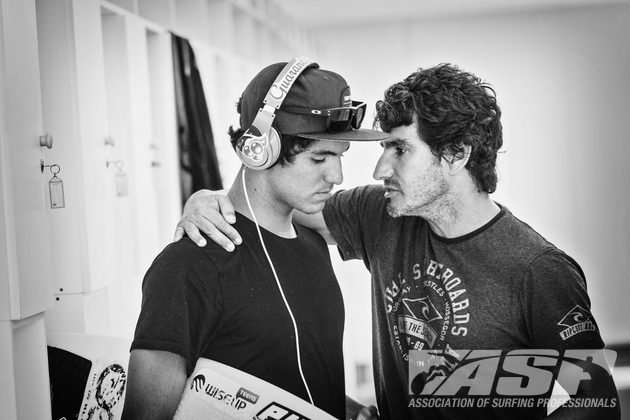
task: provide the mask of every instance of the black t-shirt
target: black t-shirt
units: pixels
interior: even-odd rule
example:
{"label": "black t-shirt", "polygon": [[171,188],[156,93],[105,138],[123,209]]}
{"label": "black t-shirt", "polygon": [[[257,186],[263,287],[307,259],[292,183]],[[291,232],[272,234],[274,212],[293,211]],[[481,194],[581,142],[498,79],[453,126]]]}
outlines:
{"label": "black t-shirt", "polygon": [[[231,254],[209,240],[208,245],[201,249],[188,238],[168,245],[155,260],[144,277],[142,308],[131,349],[168,350],[187,359],[188,375],[192,372],[198,358],[203,357],[223,363],[265,380],[308,401],[308,396],[299,374],[293,325],[263,250],[253,222],[237,213],[236,228],[244,240]],[[316,406],[339,418],[345,417],[345,391],[342,346],[344,311],[342,296],[331,265],[328,249],[322,237],[314,231],[296,225],[297,238],[291,239],[283,238],[261,228],[264,241],[297,324],[300,346],[300,355],[304,374]]]}
{"label": "black t-shirt", "polygon": [[[427,393],[424,371],[434,366],[417,358],[428,353],[453,355],[452,359],[432,358],[441,363],[436,367],[449,374],[479,353],[470,350],[550,349],[551,354],[568,349],[598,349],[604,346],[590,308],[583,272],[576,262],[502,207],[500,213],[484,226],[462,237],[449,239],[440,237],[433,233],[427,221],[419,217],[390,217],[387,213],[383,187],[367,186],[337,193],[327,201],[324,211],[327,226],[337,242],[344,259],[362,259],[372,275],[373,333],[374,370],[378,405],[382,420],[437,419],[541,418],[545,416],[544,407],[509,408],[484,406],[480,409],[424,406],[426,400],[414,398],[421,391]],[[610,397],[615,395],[611,380],[607,377],[600,382],[588,381],[580,382],[590,396]],[[487,381],[477,383],[492,389],[495,369],[488,369]],[[598,418],[615,418],[617,408],[598,412]],[[445,385],[446,373],[437,376]],[[548,380],[540,388],[552,385]],[[583,415],[591,412],[577,409]]]}

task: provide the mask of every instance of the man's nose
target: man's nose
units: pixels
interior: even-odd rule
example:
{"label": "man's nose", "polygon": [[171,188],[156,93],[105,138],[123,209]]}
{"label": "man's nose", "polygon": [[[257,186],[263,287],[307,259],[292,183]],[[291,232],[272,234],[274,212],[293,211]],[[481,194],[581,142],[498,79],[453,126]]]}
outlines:
{"label": "man's nose", "polygon": [[324,180],[328,183],[338,185],[343,182],[343,175],[341,161],[340,159],[336,159],[327,170],[324,176]]}
{"label": "man's nose", "polygon": [[392,167],[387,158],[385,151],[383,151],[377,163],[373,173],[373,178],[376,180],[382,180],[387,179],[391,177],[393,173]]}

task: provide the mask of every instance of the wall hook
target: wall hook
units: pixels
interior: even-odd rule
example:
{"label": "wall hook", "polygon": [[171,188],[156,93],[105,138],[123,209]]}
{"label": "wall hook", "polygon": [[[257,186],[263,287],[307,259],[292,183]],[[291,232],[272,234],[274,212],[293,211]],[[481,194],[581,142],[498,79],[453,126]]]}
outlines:
{"label": "wall hook", "polygon": [[49,133],[48,132],[43,135],[39,135],[39,144],[41,148],[40,169],[41,173],[43,173],[44,169],[44,167],[50,167],[50,165],[45,165],[44,158],[44,147],[47,147],[48,149],[52,149],[53,145],[53,136]]}
{"label": "wall hook", "polygon": [[44,135],[40,135],[39,138],[40,146],[43,147],[47,147],[48,149],[52,149],[53,145],[53,136],[49,133],[45,133]]}
{"label": "wall hook", "polygon": [[106,160],[106,168],[109,168],[111,164],[112,165],[115,165],[117,168],[122,167],[123,163],[121,160],[108,160],[110,159]]}

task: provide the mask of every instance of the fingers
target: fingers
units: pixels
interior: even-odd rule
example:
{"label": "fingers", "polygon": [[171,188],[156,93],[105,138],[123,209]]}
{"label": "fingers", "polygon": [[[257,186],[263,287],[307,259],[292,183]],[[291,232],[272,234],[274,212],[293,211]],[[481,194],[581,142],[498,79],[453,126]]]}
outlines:
{"label": "fingers", "polygon": [[204,233],[213,241],[228,251],[234,251],[235,245],[239,245],[243,242],[237,231],[232,227],[230,223],[235,223],[236,219],[234,208],[229,198],[225,195],[220,195],[219,193],[206,190],[201,190],[196,192],[189,198],[185,204],[182,217],[174,234],[174,239],[179,240],[185,232],[198,246],[206,246],[206,240],[200,232]]}
{"label": "fingers", "polygon": [[217,202],[219,207],[219,211],[228,223],[232,224],[236,222],[235,211],[230,199],[226,196],[217,196]]}
{"label": "fingers", "polygon": [[[214,213],[208,216],[199,227],[205,233],[213,240],[226,249],[230,251],[234,249],[233,245],[239,245],[242,243],[242,239],[236,229],[224,219],[225,214]],[[228,242],[232,245],[231,249],[227,249]],[[231,216],[235,218],[234,213]]]}
{"label": "fingers", "polygon": [[178,225],[174,233],[173,240],[173,242],[176,242],[183,238],[184,233],[184,229],[180,226]]}
{"label": "fingers", "polygon": [[[211,240],[229,252],[233,251],[235,248],[234,240],[232,238],[237,237],[239,240],[237,244],[241,244],[240,237],[234,228],[230,225],[219,215],[217,220],[211,221],[205,218],[188,219],[180,221],[178,226],[184,230],[191,240],[193,240],[198,246],[202,247],[206,245],[206,239],[201,235],[200,231],[204,232]],[[229,236],[226,236],[225,232],[228,232]]]}
{"label": "fingers", "polygon": [[206,233],[210,239],[226,250],[230,252],[234,250],[235,246],[231,239],[227,237],[216,227],[211,223],[206,221],[199,227]]}
{"label": "fingers", "polygon": [[178,224],[175,234],[177,238],[178,231],[183,237],[183,231],[185,231],[186,235],[194,242],[199,246],[202,247],[206,245],[206,241],[201,234],[196,224],[190,221],[186,220],[181,220]]}

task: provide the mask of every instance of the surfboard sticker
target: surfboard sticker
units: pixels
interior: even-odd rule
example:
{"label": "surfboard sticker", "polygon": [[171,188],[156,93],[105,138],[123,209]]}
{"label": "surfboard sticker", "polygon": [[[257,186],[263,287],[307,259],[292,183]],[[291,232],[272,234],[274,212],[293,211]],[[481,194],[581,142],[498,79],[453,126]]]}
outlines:
{"label": "surfboard sticker", "polygon": [[175,415],[175,419],[189,419],[238,420],[335,420],[332,416],[298,397],[282,389],[253,376],[220,363],[205,359],[199,359],[192,374],[188,379],[180,404]]}

